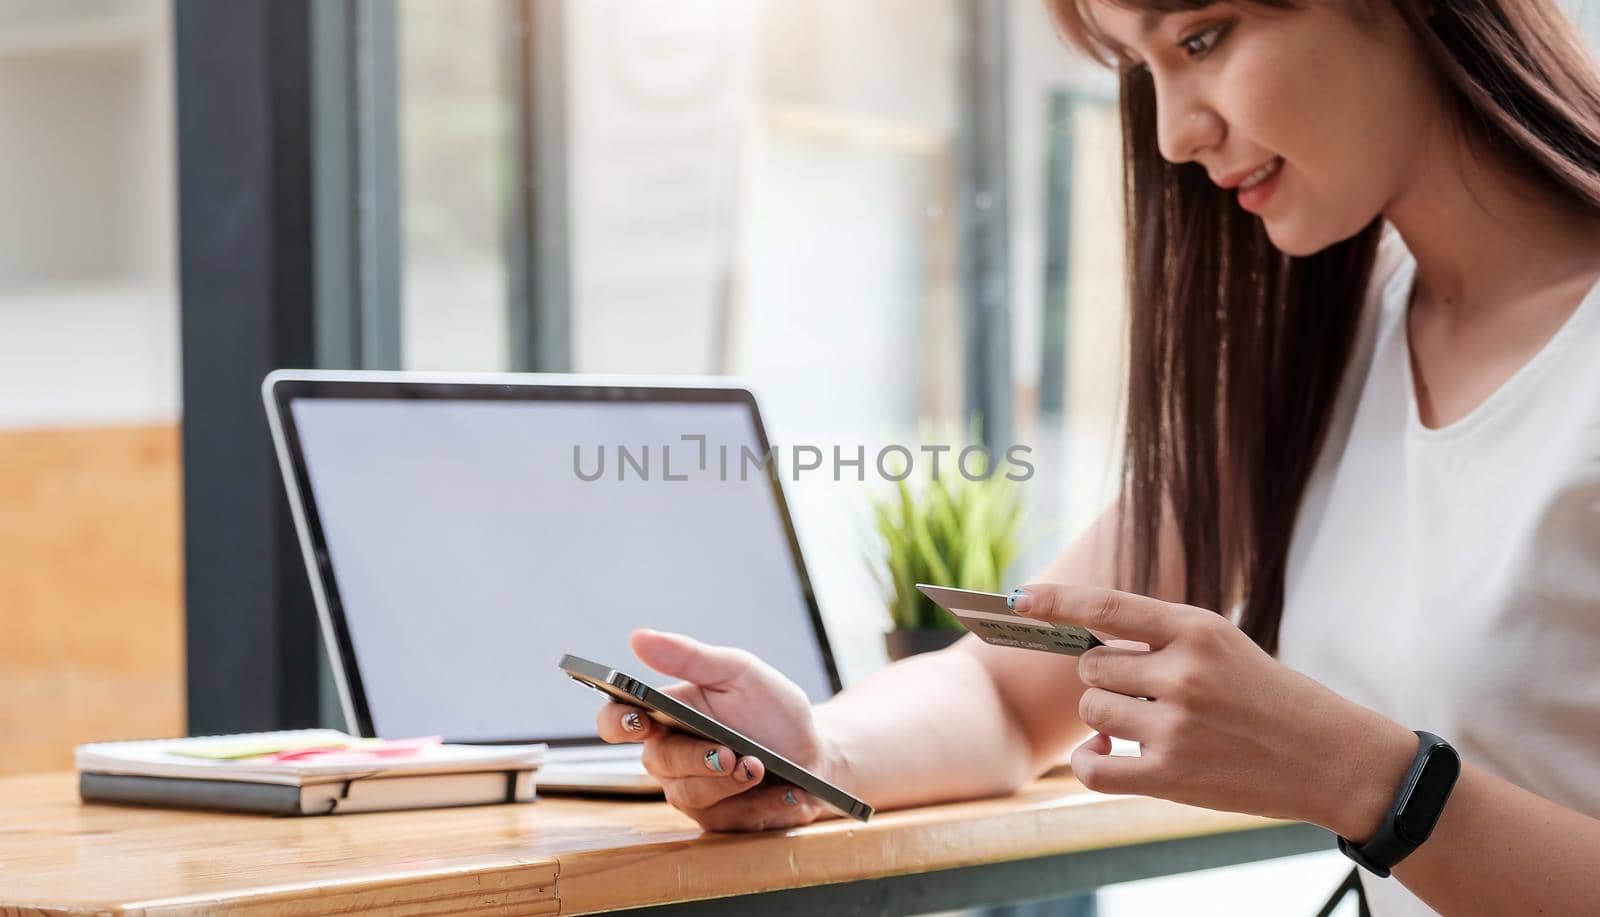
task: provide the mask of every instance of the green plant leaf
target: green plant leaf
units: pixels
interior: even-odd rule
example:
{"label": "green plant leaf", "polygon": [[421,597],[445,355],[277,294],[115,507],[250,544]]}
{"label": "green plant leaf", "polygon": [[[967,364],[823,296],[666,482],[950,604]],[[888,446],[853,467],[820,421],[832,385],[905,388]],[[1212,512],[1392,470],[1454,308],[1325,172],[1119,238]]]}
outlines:
{"label": "green plant leaf", "polygon": [[994,567],[993,546],[991,541],[987,518],[984,513],[976,512],[971,516],[971,521],[964,533],[966,545],[959,580],[961,588],[994,592],[998,584]]}
{"label": "green plant leaf", "polygon": [[926,475],[899,481],[871,503],[871,520],[880,545],[874,566],[895,628],[960,628],[957,621],[914,588],[917,582],[930,582],[997,592],[1023,541],[1024,508],[1018,488],[1001,474],[973,480],[960,473],[959,448],[952,446],[938,476]]}
{"label": "green plant leaf", "polygon": [[919,515],[912,519],[912,536],[921,560],[936,583],[951,583],[951,573],[944,557],[931,537],[923,517]]}

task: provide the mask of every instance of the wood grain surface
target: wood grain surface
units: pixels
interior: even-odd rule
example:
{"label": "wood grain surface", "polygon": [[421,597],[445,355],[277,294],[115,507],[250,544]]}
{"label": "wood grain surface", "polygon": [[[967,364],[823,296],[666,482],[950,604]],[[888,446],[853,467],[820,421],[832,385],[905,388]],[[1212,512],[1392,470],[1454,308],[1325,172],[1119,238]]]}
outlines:
{"label": "wood grain surface", "polygon": [[573,914],[894,875],[1268,826],[1276,822],[1139,798],[1092,795],[1069,777],[1046,778],[1009,797],[881,813],[866,825],[838,818],[798,829],[745,835],[707,834],[663,802],[543,797],[533,804],[287,819],[81,804],[71,773],[0,778],[0,915],[87,913],[169,915],[217,912],[251,915],[298,915],[363,912],[443,915],[481,911],[503,914]]}
{"label": "wood grain surface", "polygon": [[88,741],[182,735],[185,728],[179,432],[170,425],[0,432],[0,741],[0,774],[70,769],[74,745]]}

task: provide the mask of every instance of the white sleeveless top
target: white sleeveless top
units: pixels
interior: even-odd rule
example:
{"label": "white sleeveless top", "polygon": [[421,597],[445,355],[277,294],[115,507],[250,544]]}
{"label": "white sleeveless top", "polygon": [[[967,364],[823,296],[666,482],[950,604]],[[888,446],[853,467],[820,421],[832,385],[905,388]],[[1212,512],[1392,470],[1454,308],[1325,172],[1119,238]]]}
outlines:
{"label": "white sleeveless top", "polygon": [[[1407,726],[1441,734],[1471,763],[1564,806],[1600,817],[1600,284],[1591,291],[1550,341],[1475,411],[1442,429],[1422,427],[1415,407],[1405,320],[1416,265],[1397,233],[1387,227],[1367,301],[1354,359],[1341,388],[1328,439],[1313,473],[1291,542],[1278,658],[1338,692]],[[1434,914],[1395,879],[1378,880],[1362,871],[1374,916]]]}

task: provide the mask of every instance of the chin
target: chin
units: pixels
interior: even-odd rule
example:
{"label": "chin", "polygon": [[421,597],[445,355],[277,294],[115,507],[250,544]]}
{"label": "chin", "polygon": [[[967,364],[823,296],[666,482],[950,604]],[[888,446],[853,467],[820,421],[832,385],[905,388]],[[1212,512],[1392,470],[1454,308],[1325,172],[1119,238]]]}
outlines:
{"label": "chin", "polygon": [[1349,237],[1329,232],[1326,226],[1308,226],[1289,220],[1264,219],[1265,229],[1272,244],[1283,253],[1292,257],[1306,257],[1317,253]]}
{"label": "chin", "polygon": [[[1285,214],[1261,218],[1270,241],[1276,249],[1292,257],[1308,257],[1357,236],[1379,216],[1380,210],[1349,209],[1340,208],[1338,214],[1329,214],[1326,210],[1298,207]],[[1323,218],[1314,220],[1298,218],[1309,212],[1319,212]]]}

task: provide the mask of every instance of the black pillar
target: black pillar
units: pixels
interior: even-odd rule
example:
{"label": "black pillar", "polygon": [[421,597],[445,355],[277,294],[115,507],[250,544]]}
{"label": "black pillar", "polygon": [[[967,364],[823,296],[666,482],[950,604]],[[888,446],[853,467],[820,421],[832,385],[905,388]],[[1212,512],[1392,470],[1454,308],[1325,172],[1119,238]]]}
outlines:
{"label": "black pillar", "polygon": [[313,605],[269,440],[259,389],[264,374],[279,366],[312,366],[314,354],[311,86],[308,0],[177,0],[175,13],[182,326],[185,562],[189,731],[194,734],[316,725],[318,644]]}

